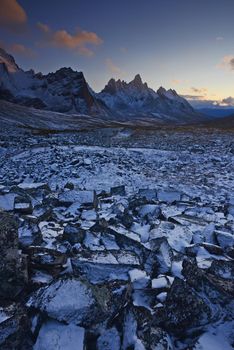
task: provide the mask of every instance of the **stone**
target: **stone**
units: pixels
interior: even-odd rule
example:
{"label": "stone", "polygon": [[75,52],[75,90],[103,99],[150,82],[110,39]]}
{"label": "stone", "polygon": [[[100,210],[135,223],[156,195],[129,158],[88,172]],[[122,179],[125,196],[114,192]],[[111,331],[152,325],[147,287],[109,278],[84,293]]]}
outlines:
{"label": "stone", "polygon": [[113,187],[111,189],[111,194],[112,196],[116,195],[125,196],[126,192],[125,191],[125,186],[123,185],[119,186]]}
{"label": "stone", "polygon": [[223,249],[232,248],[234,247],[234,235],[228,232],[220,231],[216,230],[215,232],[217,240],[219,244]]}
{"label": "stone", "polygon": [[9,193],[9,194],[0,195],[0,210],[11,211],[15,210],[14,209],[14,202],[15,198],[17,195],[13,193]]}
{"label": "stone", "polygon": [[104,319],[104,314],[92,290],[88,284],[76,278],[60,279],[51,283],[50,286],[42,287],[31,296],[27,303],[28,307],[39,310],[44,313],[46,313],[49,317],[61,322],[71,323],[85,327],[88,327]]}
{"label": "stone", "polygon": [[84,230],[76,225],[73,225],[69,224],[65,226],[63,234],[63,239],[67,241],[72,245],[83,242],[85,237],[85,230]]}
{"label": "stone", "polygon": [[87,191],[89,190],[83,191],[73,190],[69,190],[60,194],[58,200],[59,198],[59,203],[62,205],[68,206],[76,202],[80,204],[80,206],[88,207],[92,208],[96,208],[98,204],[98,201],[97,196],[95,191]]}
{"label": "stone", "polygon": [[147,200],[148,201],[156,201],[157,199],[157,191],[154,189],[139,189],[138,194],[138,196]]}
{"label": "stone", "polygon": [[[166,328],[166,330],[176,335],[185,335],[189,333],[190,329],[197,327],[205,326],[210,318],[211,316],[211,311],[209,307],[192,289],[187,283],[180,279],[176,277],[172,285],[170,290],[168,292],[163,311],[164,317],[161,324]],[[157,319],[157,312],[155,316]]]}
{"label": "stone", "polygon": [[166,238],[162,237],[163,238],[158,238],[150,241],[150,244],[152,252],[150,252],[146,260],[144,265],[145,269],[151,276],[151,277],[155,277],[159,275],[158,274],[162,273],[166,273],[170,272],[172,266],[173,256],[173,252]]}
{"label": "stone", "polygon": [[32,214],[33,210],[33,207],[31,202],[29,198],[17,196],[14,201],[14,212],[26,215]]}
{"label": "stone", "polygon": [[157,196],[159,201],[162,202],[170,203],[177,202],[181,200],[181,193],[176,191],[167,191],[161,190],[157,192]]}
{"label": "stone", "polygon": [[98,338],[97,341],[97,350],[120,350],[121,348],[121,340],[120,335],[116,328],[114,327],[109,329],[108,329],[103,332],[102,333]]}
{"label": "stone", "polygon": [[84,342],[85,331],[84,328],[79,327],[73,324],[66,325],[53,320],[49,320],[43,324],[40,330],[35,344],[33,348],[35,350],[53,350],[57,349],[72,350],[83,350],[85,345]]}

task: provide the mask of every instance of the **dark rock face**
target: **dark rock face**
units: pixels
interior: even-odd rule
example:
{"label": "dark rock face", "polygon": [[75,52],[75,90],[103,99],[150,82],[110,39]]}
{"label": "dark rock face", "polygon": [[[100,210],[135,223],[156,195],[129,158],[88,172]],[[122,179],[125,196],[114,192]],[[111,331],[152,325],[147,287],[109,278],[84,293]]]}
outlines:
{"label": "dark rock face", "polygon": [[33,341],[31,332],[30,327],[30,321],[26,309],[19,304],[14,303],[9,306],[4,307],[5,320],[0,323],[0,346],[1,350],[7,350],[11,349],[22,350],[31,350],[33,347]]}
{"label": "dark rock face", "polygon": [[165,315],[165,325],[167,329],[171,332],[181,336],[186,336],[186,332],[188,332],[193,328],[201,327],[208,323],[211,316],[211,311],[208,305],[189,287],[187,283],[181,280],[176,278],[173,283],[169,292],[166,300],[164,309]]}
{"label": "dark rock face", "polygon": [[12,215],[5,212],[0,212],[0,254],[1,258],[0,265],[0,296],[6,299],[15,297],[23,290],[25,281],[24,280],[24,274],[22,269],[22,265],[18,249],[18,224],[16,220]]}

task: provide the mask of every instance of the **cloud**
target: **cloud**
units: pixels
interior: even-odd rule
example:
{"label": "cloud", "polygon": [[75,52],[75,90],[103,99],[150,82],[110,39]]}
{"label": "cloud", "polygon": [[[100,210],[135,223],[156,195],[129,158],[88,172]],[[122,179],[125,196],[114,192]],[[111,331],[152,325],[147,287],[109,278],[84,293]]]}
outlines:
{"label": "cloud", "polygon": [[64,48],[72,50],[77,50],[81,55],[91,56],[94,52],[86,45],[90,45],[97,46],[102,44],[103,40],[95,33],[82,30],[79,29],[73,34],[68,33],[66,30],[61,30],[55,31],[51,30],[49,26],[43,23],[38,23],[37,25],[40,30],[44,35],[43,40],[43,44],[51,45],[55,47]]}
{"label": "cloud", "polygon": [[38,21],[37,25],[40,30],[45,33],[49,33],[50,31],[50,30],[49,26],[43,23],[39,22]]}
{"label": "cloud", "polygon": [[207,88],[199,88],[191,87],[190,90],[196,94],[200,94],[205,95],[207,94],[208,90]]}
{"label": "cloud", "polygon": [[225,38],[221,36],[217,36],[216,39],[216,41],[223,41],[224,39]]}
{"label": "cloud", "polygon": [[123,72],[120,67],[117,66],[112,60],[113,59],[107,58],[105,62],[108,69],[111,73],[121,75],[119,74],[123,74]]}
{"label": "cloud", "polygon": [[195,101],[199,100],[203,100],[204,98],[204,96],[202,95],[192,95],[186,94],[188,95],[182,95],[182,97],[183,97],[190,100],[195,100]]}
{"label": "cloud", "polygon": [[26,57],[31,57],[31,58],[35,56],[35,52],[31,49],[27,47],[22,44],[14,43],[16,44],[9,45],[8,48],[9,51],[14,54],[19,54]]}
{"label": "cloud", "polygon": [[27,16],[26,13],[20,4],[15,0],[0,0],[0,26],[8,29],[12,29],[14,30],[26,24],[27,20]]}
{"label": "cloud", "polygon": [[174,85],[178,85],[182,83],[182,81],[177,79],[174,79],[170,82]]}
{"label": "cloud", "polygon": [[6,51],[14,55],[14,54],[23,55],[21,56],[32,58],[36,56],[36,53],[30,48],[25,46],[25,45],[17,43],[10,44],[6,44],[4,41],[0,41],[0,47],[4,48]]}
{"label": "cloud", "polygon": [[222,100],[221,103],[223,106],[232,106],[233,108],[234,104],[234,97],[230,97],[232,96],[228,97]]}
{"label": "cloud", "polygon": [[232,55],[226,55],[228,56],[224,56],[221,63],[217,65],[218,68],[232,70],[230,71],[234,71],[234,56]]}

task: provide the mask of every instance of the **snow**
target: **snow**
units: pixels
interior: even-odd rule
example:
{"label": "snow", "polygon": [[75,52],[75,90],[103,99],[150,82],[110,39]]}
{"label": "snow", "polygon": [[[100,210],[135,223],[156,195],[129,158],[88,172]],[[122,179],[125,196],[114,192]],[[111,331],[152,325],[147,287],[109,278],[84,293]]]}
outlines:
{"label": "snow", "polygon": [[10,318],[12,316],[6,315],[8,314],[4,312],[4,311],[0,309],[0,324]]}
{"label": "snow", "polygon": [[50,320],[43,324],[40,330],[36,343],[33,348],[33,350],[84,350],[84,336],[85,332],[84,328],[82,328],[72,324],[68,325],[65,325],[55,321]]}
{"label": "snow", "polygon": [[153,289],[155,289],[168,288],[169,286],[168,287],[168,282],[166,277],[158,277],[160,278],[152,279],[151,284]]}
{"label": "snow", "polygon": [[224,323],[217,326],[210,326],[207,332],[206,332],[201,336],[197,342],[197,343],[194,348],[194,350],[229,350],[233,349],[233,348],[230,343],[231,339],[230,340],[230,335],[233,334],[234,324],[233,320],[232,322],[224,322]]}

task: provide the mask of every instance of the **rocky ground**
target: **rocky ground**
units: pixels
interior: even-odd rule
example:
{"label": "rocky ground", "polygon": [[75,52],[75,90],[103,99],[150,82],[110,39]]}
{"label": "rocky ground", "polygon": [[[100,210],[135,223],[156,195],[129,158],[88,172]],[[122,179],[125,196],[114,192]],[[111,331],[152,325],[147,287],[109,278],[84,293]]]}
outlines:
{"label": "rocky ground", "polygon": [[7,136],[5,131],[0,138],[0,324],[0,349],[71,350],[162,350],[167,349],[226,350],[234,348],[233,298],[234,294],[234,177],[234,153],[233,134],[227,132],[192,130],[162,130],[142,132],[125,129],[102,129],[91,132],[53,135],[25,134]]}

